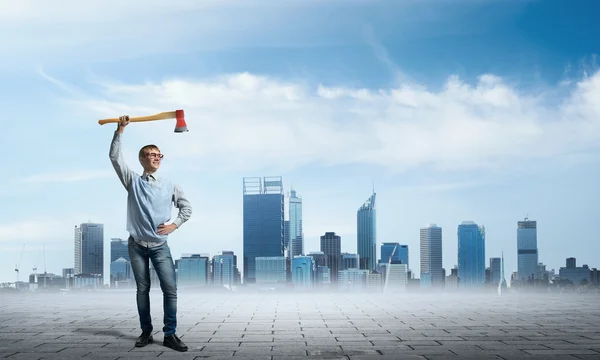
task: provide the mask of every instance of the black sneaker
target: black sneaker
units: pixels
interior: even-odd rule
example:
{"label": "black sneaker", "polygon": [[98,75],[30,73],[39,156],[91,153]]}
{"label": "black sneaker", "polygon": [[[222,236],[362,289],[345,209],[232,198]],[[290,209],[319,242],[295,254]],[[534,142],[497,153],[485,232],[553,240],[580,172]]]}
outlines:
{"label": "black sneaker", "polygon": [[136,341],[135,346],[138,347],[143,347],[147,345],[149,344],[147,343],[153,343],[153,337],[151,333],[149,333],[143,332],[138,338]]}
{"label": "black sneaker", "polygon": [[177,337],[178,336],[174,334],[172,335],[165,335],[163,343],[163,345],[177,351],[184,352],[188,350],[188,347]]}

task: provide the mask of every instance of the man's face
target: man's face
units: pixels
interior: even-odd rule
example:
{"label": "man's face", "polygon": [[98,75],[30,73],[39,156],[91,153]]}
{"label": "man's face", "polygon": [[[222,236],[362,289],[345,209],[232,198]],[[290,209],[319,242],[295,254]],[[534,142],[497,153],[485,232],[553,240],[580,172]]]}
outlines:
{"label": "man's face", "polygon": [[140,160],[144,169],[148,171],[157,171],[160,166],[163,155],[161,154],[159,149],[144,149],[144,156]]}

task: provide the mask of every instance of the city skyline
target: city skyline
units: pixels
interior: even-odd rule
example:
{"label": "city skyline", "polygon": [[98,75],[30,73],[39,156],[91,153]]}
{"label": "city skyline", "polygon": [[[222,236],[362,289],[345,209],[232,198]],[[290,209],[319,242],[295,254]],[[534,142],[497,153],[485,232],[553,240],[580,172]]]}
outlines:
{"label": "city skyline", "polygon": [[[123,157],[134,170],[140,170],[136,152],[147,143],[157,144],[165,155],[160,173],[181,186],[194,209],[191,219],[169,237],[174,257],[186,253],[215,253],[230,249],[243,259],[243,207],[241,189],[242,177],[276,174],[283,177],[285,194],[293,187],[302,197],[302,224],[304,252],[319,250],[320,236],[330,231],[341,237],[341,251],[355,253],[357,239],[356,210],[370,194],[374,182],[377,190],[377,250],[382,242],[398,242],[411,248],[410,268],[419,276],[419,229],[433,222],[442,228],[442,265],[448,273],[457,262],[457,225],[466,220],[485,226],[486,258],[504,256],[507,277],[518,269],[517,222],[527,218],[537,221],[537,257],[550,269],[558,270],[569,256],[591,266],[599,262],[600,240],[589,228],[600,216],[600,155],[600,74],[597,63],[599,29],[590,0],[575,7],[560,1],[373,1],[316,1],[265,3],[183,2],[167,7],[137,0],[121,4],[68,2],[57,4],[34,0],[19,6],[0,4],[0,33],[12,35],[0,38],[5,55],[0,60],[0,100],[4,113],[0,144],[7,176],[0,178],[0,281],[14,282],[18,263],[21,277],[35,267],[58,273],[73,262],[73,226],[88,221],[104,224],[104,263],[107,270],[109,238],[127,239],[125,192],[109,162],[108,151],[115,124],[98,125],[97,119],[184,109],[189,133],[174,134],[172,121],[130,123],[123,136]],[[156,22],[177,24],[159,30]]]}
{"label": "city skyline", "polygon": [[[252,233],[259,234],[267,234],[274,229],[262,228],[256,224],[273,221],[268,217],[275,215],[280,227],[279,242],[281,253],[273,253],[273,249],[265,251],[264,247],[268,242],[256,243],[253,239],[248,243],[250,251],[244,249],[244,254],[258,254],[255,256],[283,256],[285,248],[284,209],[289,207],[289,201],[301,203],[301,199],[296,197],[294,189],[284,203],[283,177],[252,177],[244,178],[243,201]],[[66,266],[61,269],[63,273],[67,270],[73,270],[75,274],[83,273],[95,275],[98,271],[103,274],[104,283],[109,285],[112,264],[115,259],[114,245],[120,254],[124,241],[119,238],[110,238],[108,249],[103,232],[104,224],[88,222],[75,226],[74,259],[73,266]],[[457,239],[458,249],[457,260],[452,268],[458,268],[458,277],[463,279],[463,287],[483,286],[486,281],[486,271],[490,271],[490,279],[499,277],[498,264],[494,265],[493,261],[501,258],[486,256],[485,226],[467,220],[458,224]],[[417,270],[407,267],[407,271],[412,272],[412,278],[421,280],[422,286],[429,287],[433,284],[445,281],[438,272],[443,270],[446,277],[451,270],[444,267],[439,255],[443,250],[442,228],[433,223],[420,228],[420,244],[419,253],[421,269]],[[522,269],[536,268],[532,278],[541,280],[544,276],[538,266],[537,245],[537,221],[526,218],[517,222],[517,269],[509,273],[516,274],[516,281],[526,281],[521,275]],[[375,254],[377,264],[401,260],[402,264],[409,264],[408,245],[385,242],[376,242]],[[341,251],[341,237],[333,232],[326,232],[320,239],[320,250],[312,249],[293,256],[305,258],[325,250],[324,257],[333,249],[336,254],[348,253],[359,256],[360,237],[357,237],[357,247],[355,252]],[[357,211],[357,227],[364,226],[368,222],[367,233],[371,233],[371,226],[376,225],[375,216],[375,192]],[[110,259],[107,266],[100,266],[97,260],[87,260],[87,264],[82,267],[82,249],[89,249],[87,258],[93,259],[100,256],[100,262],[106,262],[103,258],[108,251]],[[226,254],[235,254],[234,251],[223,249],[214,254],[203,252],[199,256],[207,256],[207,262],[210,258],[219,259]],[[531,248],[535,248],[535,262],[529,264],[530,260],[523,261],[523,251],[528,252],[525,257],[530,256]],[[335,238],[338,245],[323,245]],[[104,238],[104,246],[100,244],[97,233]],[[88,235],[88,242],[82,242],[82,234]],[[190,256],[190,253],[183,253],[180,258],[184,259]],[[367,262],[361,261],[356,267],[366,266]],[[250,273],[250,284],[254,283],[254,274]],[[91,273],[79,269],[94,269]],[[247,277],[242,270],[243,283]],[[566,262],[569,268],[569,260],[576,257],[569,257]],[[547,265],[540,261],[546,272]],[[333,283],[337,277],[337,272],[332,278]],[[103,248],[103,252],[97,253],[98,248]],[[423,266],[423,259],[430,263]],[[594,264],[582,264],[591,268]],[[266,212],[256,211],[262,207]],[[293,262],[291,258],[288,266],[292,266]],[[425,266],[425,277],[421,276]],[[333,258],[329,258],[327,262],[332,263]],[[341,257],[337,255],[338,260],[333,261],[341,261]],[[383,253],[385,246],[390,247]],[[292,268],[292,280],[295,275]],[[257,237],[251,233],[250,238]],[[365,210],[369,212],[366,218]],[[49,271],[47,273],[61,273]]]}

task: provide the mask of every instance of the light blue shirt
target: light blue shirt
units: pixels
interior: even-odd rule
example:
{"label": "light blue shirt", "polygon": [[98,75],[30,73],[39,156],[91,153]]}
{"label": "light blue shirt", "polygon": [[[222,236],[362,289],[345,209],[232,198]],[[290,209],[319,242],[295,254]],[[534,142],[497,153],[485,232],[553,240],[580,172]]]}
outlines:
{"label": "light blue shirt", "polygon": [[109,154],[110,159],[115,170],[124,187],[128,191],[127,204],[127,224],[126,229],[137,243],[146,247],[153,247],[163,244],[169,236],[157,234],[158,226],[169,221],[171,217],[172,204],[179,209],[178,217],[173,222],[178,228],[190,218],[192,210],[191,205],[178,185],[171,183],[168,179],[152,174],[144,173],[140,175],[130,169],[124,160],[121,150],[121,133],[115,131]]}

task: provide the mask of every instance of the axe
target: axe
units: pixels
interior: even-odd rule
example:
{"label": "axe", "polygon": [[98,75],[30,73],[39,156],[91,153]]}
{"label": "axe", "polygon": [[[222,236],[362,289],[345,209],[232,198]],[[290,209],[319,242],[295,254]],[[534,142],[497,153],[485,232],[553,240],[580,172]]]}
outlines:
{"label": "axe", "polygon": [[[186,132],[188,131],[184,116],[184,110],[175,110],[177,111],[162,112],[157,114],[146,116],[134,117],[130,117],[130,122],[136,122],[149,121],[171,119],[176,118],[176,123],[174,132],[179,133]],[[98,121],[99,125],[103,125],[107,123],[117,123],[120,121],[119,118],[109,118],[107,119],[103,119]]]}

